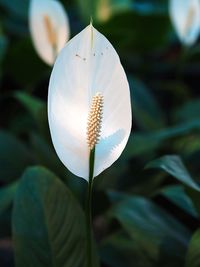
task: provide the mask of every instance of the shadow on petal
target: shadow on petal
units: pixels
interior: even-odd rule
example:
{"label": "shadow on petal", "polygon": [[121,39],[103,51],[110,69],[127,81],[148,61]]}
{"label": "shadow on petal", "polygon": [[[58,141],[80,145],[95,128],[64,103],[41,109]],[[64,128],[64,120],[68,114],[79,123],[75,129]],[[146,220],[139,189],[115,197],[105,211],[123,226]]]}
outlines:
{"label": "shadow on petal", "polygon": [[97,155],[98,159],[101,160],[106,157],[104,156],[109,154],[120,145],[124,138],[125,134],[125,130],[123,129],[119,129],[111,135],[108,136],[104,138],[100,139],[99,143],[96,147]]}

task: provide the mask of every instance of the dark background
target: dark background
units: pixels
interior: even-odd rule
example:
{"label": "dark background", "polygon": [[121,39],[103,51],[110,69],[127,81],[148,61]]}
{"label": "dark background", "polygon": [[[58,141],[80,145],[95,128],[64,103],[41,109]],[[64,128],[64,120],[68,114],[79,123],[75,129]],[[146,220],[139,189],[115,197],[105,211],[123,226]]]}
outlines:
{"label": "dark background", "polygon": [[[198,40],[192,47],[184,47],[180,42],[169,18],[168,1],[145,0],[129,1],[94,0],[90,6],[89,1],[62,1],[69,17],[71,37],[80,32],[89,22],[92,13],[94,27],[106,36],[118,52],[130,83],[133,117],[133,127],[129,142],[120,159],[110,168],[94,180],[93,213],[94,231],[102,266],[117,267],[132,267],[177,266],[196,267],[200,266],[200,236],[199,232],[200,192],[200,174],[200,98],[199,94],[200,54],[200,44]],[[55,173],[71,190],[82,205],[85,194],[85,182],[69,173],[57,158],[50,139],[46,111],[48,85],[51,68],[43,63],[34,50],[28,26],[28,0],[0,0],[0,266],[14,266],[11,227],[13,200],[22,175],[27,167],[41,165]],[[105,4],[110,15],[105,18]]]}

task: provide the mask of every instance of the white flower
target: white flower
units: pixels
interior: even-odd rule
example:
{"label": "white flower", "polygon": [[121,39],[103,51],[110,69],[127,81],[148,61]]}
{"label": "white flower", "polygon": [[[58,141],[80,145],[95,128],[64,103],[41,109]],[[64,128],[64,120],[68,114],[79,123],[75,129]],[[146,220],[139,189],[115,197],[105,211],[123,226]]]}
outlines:
{"label": "white flower", "polygon": [[40,57],[49,65],[53,65],[55,61],[57,55],[64,46],[67,41],[68,41],[69,37],[69,24],[67,15],[62,5],[58,1],[54,0],[31,0],[29,14],[29,20],[30,30],[35,48]]}
{"label": "white flower", "polygon": [[90,150],[96,143],[95,151],[94,178],[118,159],[126,144],[131,130],[131,114],[130,93],[127,78],[118,56],[113,47],[108,40],[91,25],[90,25],[68,42],[57,58],[50,79],[48,101],[48,116],[51,135],[56,152],[63,163],[70,171],[76,175],[88,180],[89,172],[89,158]]}
{"label": "white flower", "polygon": [[172,22],[181,41],[184,45],[193,45],[197,39],[199,35],[200,29],[200,1],[198,0],[170,0],[169,11]]}

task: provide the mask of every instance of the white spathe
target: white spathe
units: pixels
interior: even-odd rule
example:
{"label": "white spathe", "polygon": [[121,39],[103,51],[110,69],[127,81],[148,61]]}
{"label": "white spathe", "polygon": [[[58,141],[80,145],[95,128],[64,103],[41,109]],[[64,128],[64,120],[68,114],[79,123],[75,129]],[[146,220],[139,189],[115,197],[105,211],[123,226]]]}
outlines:
{"label": "white spathe", "polygon": [[99,93],[103,96],[103,115],[100,140],[96,147],[95,155],[94,176],[95,177],[115,162],[121,154],[128,140],[130,134],[132,118],[131,112],[130,93],[129,86],[126,75],[115,50],[109,41],[91,25],[90,25],[68,42],[57,58],[50,79],[48,98],[48,117],[53,144],[60,159],[67,168],[74,174],[87,180],[89,175],[89,155],[90,151],[87,142],[87,122],[93,96]]}
{"label": "white spathe", "polygon": [[178,35],[180,40],[183,44],[188,46],[193,45],[196,41],[199,35],[200,31],[200,1],[198,0],[170,0],[169,7],[169,9],[171,20]]}
{"label": "white spathe", "polygon": [[[69,35],[70,33],[68,17],[61,3],[55,0],[31,0],[30,4],[29,15],[29,22],[30,30],[33,42],[36,50],[40,57],[49,65],[53,65],[55,61],[55,58],[60,51],[64,46],[69,39]],[[56,39],[56,43],[54,48],[49,40],[47,26],[45,23],[45,18],[47,18],[50,25],[55,33]]]}

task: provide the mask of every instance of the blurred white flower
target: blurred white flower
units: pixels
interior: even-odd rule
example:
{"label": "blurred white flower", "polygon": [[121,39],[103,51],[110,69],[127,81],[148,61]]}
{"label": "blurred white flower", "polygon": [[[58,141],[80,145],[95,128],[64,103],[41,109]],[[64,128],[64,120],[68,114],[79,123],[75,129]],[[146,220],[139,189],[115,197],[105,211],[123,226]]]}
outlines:
{"label": "blurred white flower", "polygon": [[57,55],[64,46],[67,41],[68,41],[69,37],[69,31],[70,33],[69,26],[68,17],[61,3],[55,0],[31,0],[30,5],[29,16],[29,20],[30,30],[33,42],[36,50],[39,55],[47,64],[52,65],[54,64]]}
{"label": "blurred white flower", "polygon": [[50,79],[48,99],[48,116],[51,135],[56,152],[63,163],[70,171],[76,175],[88,180],[89,172],[89,157],[91,149],[95,148],[94,178],[118,159],[124,148],[130,135],[131,127],[131,114],[130,93],[127,78],[118,56],[115,50],[108,40],[91,25],[90,25],[68,42],[57,58]]}
{"label": "blurred white flower", "polygon": [[197,39],[199,35],[200,29],[200,1],[198,0],[170,0],[169,10],[171,19],[178,36],[183,44],[189,46],[194,44]]}

